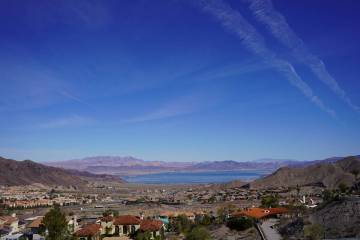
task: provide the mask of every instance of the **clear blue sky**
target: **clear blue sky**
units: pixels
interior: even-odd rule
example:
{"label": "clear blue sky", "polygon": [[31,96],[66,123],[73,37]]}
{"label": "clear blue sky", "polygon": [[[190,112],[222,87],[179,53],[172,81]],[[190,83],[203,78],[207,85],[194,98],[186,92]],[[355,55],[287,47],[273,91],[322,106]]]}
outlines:
{"label": "clear blue sky", "polygon": [[31,159],[39,161],[60,160],[96,155],[130,155],[149,160],[179,161],[250,160],[267,157],[301,159],[318,159],[336,155],[360,154],[360,80],[360,30],[360,0],[317,0],[289,1],[245,0],[203,1],[199,0],[119,1],[112,0],[96,1],[24,1],[2,0],[0,7],[0,155],[17,159]]}

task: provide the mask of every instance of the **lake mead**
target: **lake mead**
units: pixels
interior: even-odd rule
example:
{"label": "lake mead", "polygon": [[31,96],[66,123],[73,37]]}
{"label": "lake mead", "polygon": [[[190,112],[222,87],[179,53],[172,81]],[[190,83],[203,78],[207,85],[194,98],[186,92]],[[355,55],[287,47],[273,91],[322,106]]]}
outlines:
{"label": "lake mead", "polygon": [[217,171],[195,172],[169,172],[149,174],[138,175],[132,176],[122,176],[123,179],[130,183],[158,184],[195,184],[218,183],[222,183],[229,182],[235,180],[253,180],[262,176],[269,174],[262,171],[255,171]]}

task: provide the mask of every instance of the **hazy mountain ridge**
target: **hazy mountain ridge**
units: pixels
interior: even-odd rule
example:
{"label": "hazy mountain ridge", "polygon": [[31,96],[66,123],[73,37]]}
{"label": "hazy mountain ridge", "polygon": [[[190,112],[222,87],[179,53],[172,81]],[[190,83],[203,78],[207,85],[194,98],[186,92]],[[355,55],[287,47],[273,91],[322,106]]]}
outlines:
{"label": "hazy mountain ridge", "polygon": [[68,187],[72,186],[77,187],[82,187],[86,185],[88,181],[86,180],[101,180],[122,181],[118,177],[106,175],[96,175],[92,173],[75,170],[67,170],[50,166],[47,166],[30,160],[18,161],[4,158],[0,157],[0,185],[8,185],[12,186],[19,185],[28,185],[36,183],[40,183],[49,186],[64,186]]}
{"label": "hazy mountain ridge", "polygon": [[100,174],[108,174],[125,175],[138,174],[155,173],[177,171],[213,171],[222,170],[226,171],[239,170],[258,170],[270,173],[284,166],[295,167],[303,167],[321,162],[334,162],[342,157],[334,157],[322,160],[306,161],[302,161],[290,159],[275,159],[267,158],[251,161],[236,161],[232,160],[218,161],[194,162],[176,162],[154,161],[148,161],[130,156],[120,157],[122,156],[97,156],[95,157],[87,157],[87,158],[45,163],[50,166],[60,167],[67,169],[75,169]]}
{"label": "hazy mountain ridge", "polygon": [[77,159],[62,161],[53,162],[49,162],[43,163],[50,166],[60,167],[67,169],[76,169],[88,171],[94,173],[116,173],[131,170],[137,171],[140,170],[148,171],[146,170],[175,170],[181,168],[185,168],[191,165],[193,163],[183,162],[173,162],[151,161],[147,161],[133,157],[129,156],[122,157],[118,156],[99,156],[95,157],[89,157],[81,159]]}

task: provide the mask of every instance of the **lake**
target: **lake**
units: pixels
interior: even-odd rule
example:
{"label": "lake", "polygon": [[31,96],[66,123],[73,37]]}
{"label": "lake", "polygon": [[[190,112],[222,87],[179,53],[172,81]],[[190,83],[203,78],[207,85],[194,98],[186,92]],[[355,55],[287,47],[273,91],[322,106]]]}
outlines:
{"label": "lake", "polygon": [[195,184],[218,183],[222,183],[229,182],[233,180],[252,180],[261,177],[267,174],[262,171],[255,171],[218,171],[196,172],[169,172],[152,174],[148,174],[132,176],[123,176],[122,178],[131,183],[157,184]]}

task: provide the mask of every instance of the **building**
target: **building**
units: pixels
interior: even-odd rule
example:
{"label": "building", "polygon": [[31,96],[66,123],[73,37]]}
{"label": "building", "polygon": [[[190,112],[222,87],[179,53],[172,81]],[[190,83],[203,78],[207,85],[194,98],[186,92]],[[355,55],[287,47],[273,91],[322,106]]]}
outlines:
{"label": "building", "polygon": [[289,210],[286,208],[281,207],[277,208],[260,208],[252,207],[254,208],[249,208],[246,210],[238,212],[235,212],[235,213],[231,215],[236,217],[241,216],[245,216],[254,218],[259,220],[268,218],[272,217],[276,217],[275,218],[282,216],[280,215],[286,215],[286,217],[289,213]]}
{"label": "building", "polygon": [[114,235],[119,236],[125,236],[123,235],[129,236],[127,235],[133,234],[140,228],[140,224],[142,221],[140,218],[132,215],[125,215],[121,216],[115,217],[113,222],[114,228]]}
{"label": "building", "polygon": [[101,238],[101,225],[99,224],[90,224],[86,225],[82,228],[74,233],[75,237],[79,240],[100,240]]}
{"label": "building", "polygon": [[111,235],[115,234],[115,226],[113,225],[114,217],[112,216],[105,216],[101,218],[100,217],[101,232],[102,235]]}
{"label": "building", "polygon": [[27,229],[33,234],[38,234],[44,230],[45,230],[44,227],[45,229],[43,222],[42,224],[43,217],[41,216],[39,216],[34,219],[27,225]]}
{"label": "building", "polygon": [[0,216],[0,229],[6,229],[10,235],[11,234],[18,233],[19,231],[19,221],[15,214],[14,214],[10,216]]}
{"label": "building", "polygon": [[143,232],[147,232],[151,233],[151,239],[155,239],[158,236],[162,237],[164,234],[164,225],[162,221],[161,220],[147,219],[141,221],[140,228],[139,230]]}
{"label": "building", "polygon": [[68,228],[69,232],[73,234],[75,232],[79,229],[79,225],[78,224],[76,215],[71,215],[73,216],[67,216],[66,219],[68,223]]}

